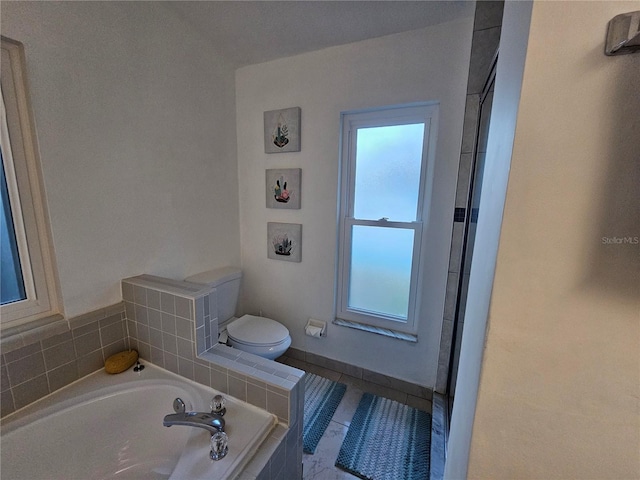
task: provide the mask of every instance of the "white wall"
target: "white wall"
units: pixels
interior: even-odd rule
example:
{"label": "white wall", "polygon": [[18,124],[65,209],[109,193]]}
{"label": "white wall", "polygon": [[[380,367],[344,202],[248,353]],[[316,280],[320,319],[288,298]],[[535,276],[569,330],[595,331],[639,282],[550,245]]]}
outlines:
{"label": "white wall", "polygon": [[207,44],[158,2],[2,2],[2,34],[25,43],[28,75],[40,149],[65,313],[73,316],[121,301],[119,279],[144,272],[179,278],[215,266],[240,262],[235,131],[234,71]]}
{"label": "white wall", "polygon": [[[236,74],[238,153],[242,266],[244,271],[243,308],[246,313],[260,313],[282,321],[291,331],[293,347],[430,387],[434,387],[447,272],[456,179],[463,119],[474,5],[470,2],[467,15],[459,20],[419,30],[346,45],[239,69]],[[328,338],[316,339],[304,335],[304,326],[310,316],[331,323],[334,316],[334,277],[336,254],[336,224],[340,113],[349,110],[413,102],[418,101],[440,101],[440,116],[431,210],[427,231],[429,273],[423,293],[423,307],[418,343],[414,344],[329,324]],[[265,154],[263,143],[263,111],[300,106],[302,113],[302,149],[300,153]],[[302,168],[302,208],[298,210],[266,209],[265,204],[265,168]],[[266,230],[268,221],[302,223],[302,263],[291,263],[268,259]]]}
{"label": "white wall", "polygon": [[[614,15],[638,9],[638,2],[534,2],[500,243],[472,435],[468,472],[468,478],[561,478],[565,479],[640,478],[640,254],[635,238],[640,237],[640,207],[636,198],[640,177],[638,122],[640,54],[610,58],[603,55],[606,24]],[[454,434],[455,421],[465,415],[455,404],[451,442],[464,440]],[[517,24],[517,19],[509,16],[506,5],[504,26]],[[613,238],[630,238],[633,243],[606,243]],[[450,456],[447,462],[463,461]]]}

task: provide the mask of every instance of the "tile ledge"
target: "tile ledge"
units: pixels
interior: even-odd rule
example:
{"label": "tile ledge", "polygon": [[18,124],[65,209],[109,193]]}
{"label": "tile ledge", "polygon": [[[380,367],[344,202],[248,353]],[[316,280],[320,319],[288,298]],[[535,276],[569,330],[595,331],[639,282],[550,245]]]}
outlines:
{"label": "tile ledge", "polygon": [[74,329],[105,318],[124,312],[124,302],[118,302],[118,303],[67,319],[62,314],[54,314],[17,326],[8,328],[2,331],[0,335],[0,347],[3,354],[10,352],[46,339],[53,336],[67,332]]}
{"label": "tile ledge", "polygon": [[69,331],[69,324],[61,314],[55,314],[17,326],[8,328],[1,333],[0,346],[3,354],[7,353],[40,341],[52,336]]}
{"label": "tile ledge", "polygon": [[69,325],[72,330],[100,320],[102,320],[110,316],[120,314],[125,312],[124,302],[122,301],[115,304],[82,314],[69,319]]}
{"label": "tile ledge", "polygon": [[[220,344],[216,344],[212,348],[196,356],[201,360],[203,360],[211,364],[225,368],[232,372],[236,372],[266,383],[267,385],[271,385],[288,391],[292,390],[295,386],[304,376],[304,371],[270,360]],[[240,359],[253,359],[255,364],[253,366],[237,361]],[[273,372],[262,370],[258,367],[267,365]]]}

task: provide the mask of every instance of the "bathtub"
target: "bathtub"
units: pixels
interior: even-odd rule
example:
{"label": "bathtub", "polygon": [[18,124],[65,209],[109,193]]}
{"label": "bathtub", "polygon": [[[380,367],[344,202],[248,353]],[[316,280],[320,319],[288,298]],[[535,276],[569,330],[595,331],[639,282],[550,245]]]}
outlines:
{"label": "bathtub", "polygon": [[211,397],[219,392],[147,363],[143,371],[136,373],[131,370],[117,375],[108,375],[102,369],[2,419],[0,434],[2,480],[25,479],[159,479],[232,479],[240,473],[276,424],[276,416],[226,395],[227,407],[225,430],[229,438],[229,452],[222,460],[214,461],[209,458],[210,433],[203,429],[184,426],[163,427],[162,421],[165,415],[173,412],[173,399],[181,397],[190,411],[208,411]]}

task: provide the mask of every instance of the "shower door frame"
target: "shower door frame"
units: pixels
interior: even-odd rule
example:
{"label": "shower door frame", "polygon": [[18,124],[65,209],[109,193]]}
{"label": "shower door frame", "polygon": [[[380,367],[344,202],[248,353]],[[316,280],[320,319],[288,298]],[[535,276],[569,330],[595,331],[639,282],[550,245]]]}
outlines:
{"label": "shower door frame", "polygon": [[[475,184],[478,172],[477,164],[478,156],[479,137],[481,132],[481,120],[486,99],[494,87],[496,74],[496,67],[499,53],[497,49],[491,61],[486,81],[481,92],[476,122],[476,129],[474,138],[473,153],[469,178],[467,199],[463,231],[463,238],[460,262],[460,268],[452,333],[445,397],[447,401],[447,424],[450,424],[455,394],[454,374],[457,370],[461,348],[456,348],[459,336],[461,343],[462,331],[464,327],[461,321],[465,313],[461,307],[463,295],[465,270],[468,255],[473,256],[473,243],[469,251],[469,229],[472,217],[474,194],[476,188]],[[491,117],[491,110],[489,116],[489,124]],[[479,193],[481,197],[481,187]]]}

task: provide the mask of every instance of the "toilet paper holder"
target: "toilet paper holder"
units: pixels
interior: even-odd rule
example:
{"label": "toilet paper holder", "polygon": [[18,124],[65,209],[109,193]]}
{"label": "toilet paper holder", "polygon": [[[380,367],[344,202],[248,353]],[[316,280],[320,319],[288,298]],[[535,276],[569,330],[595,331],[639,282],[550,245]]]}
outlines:
{"label": "toilet paper holder", "polygon": [[305,333],[310,336],[318,338],[326,336],[326,322],[318,320],[313,319],[309,319],[305,327]]}

